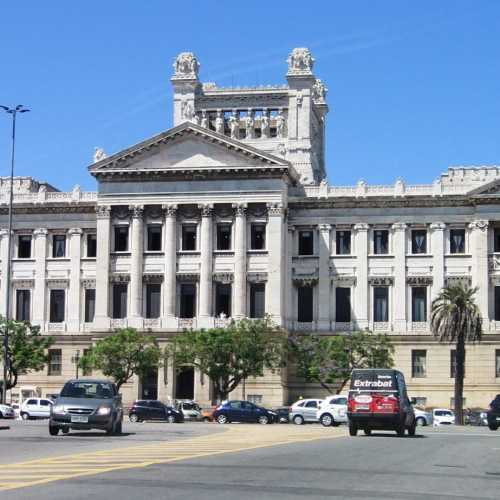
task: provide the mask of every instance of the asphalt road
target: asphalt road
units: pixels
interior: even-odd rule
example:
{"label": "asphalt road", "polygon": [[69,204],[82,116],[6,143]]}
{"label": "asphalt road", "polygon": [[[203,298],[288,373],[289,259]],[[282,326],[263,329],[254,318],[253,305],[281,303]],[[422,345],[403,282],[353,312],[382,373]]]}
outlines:
{"label": "asphalt road", "polygon": [[[1,492],[0,498],[31,500],[102,499],[220,499],[251,499],[274,500],[304,498],[432,500],[437,499],[500,499],[500,432],[492,432],[485,428],[461,428],[419,429],[419,436],[412,438],[397,438],[392,432],[349,438],[344,429],[322,429],[314,424],[292,429],[295,437],[297,432],[316,433],[314,440],[306,442],[292,442],[245,450],[107,472]],[[41,456],[60,441],[66,452],[78,453],[84,449],[102,449],[121,440],[116,446],[146,444],[144,449],[148,450],[158,437],[158,433],[183,432],[184,436],[174,436],[189,442],[215,440],[223,448],[237,435],[245,435],[249,443],[262,433],[262,426],[233,424],[225,427],[209,424],[179,424],[170,431],[167,424],[129,424],[125,429],[131,435],[121,438],[87,437],[75,436],[47,440],[45,431],[37,440],[35,429],[43,427],[29,426],[30,446]],[[286,434],[285,426],[265,426],[270,439],[276,434]],[[25,443],[21,442],[19,450],[10,447],[10,457],[26,456]],[[321,434],[325,439],[317,438],[318,433],[332,430],[339,436],[331,440],[332,434]],[[1,458],[7,438],[0,430]],[[26,427],[22,423],[16,433]]]}

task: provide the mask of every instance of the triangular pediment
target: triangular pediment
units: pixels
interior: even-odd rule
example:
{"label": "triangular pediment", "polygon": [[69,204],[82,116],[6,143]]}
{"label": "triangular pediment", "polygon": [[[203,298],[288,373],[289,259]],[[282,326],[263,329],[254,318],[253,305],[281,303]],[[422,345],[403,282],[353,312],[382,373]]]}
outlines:
{"label": "triangular pediment", "polygon": [[480,197],[485,197],[496,196],[500,197],[500,179],[496,179],[489,182],[483,184],[471,190],[467,193],[469,196]]}

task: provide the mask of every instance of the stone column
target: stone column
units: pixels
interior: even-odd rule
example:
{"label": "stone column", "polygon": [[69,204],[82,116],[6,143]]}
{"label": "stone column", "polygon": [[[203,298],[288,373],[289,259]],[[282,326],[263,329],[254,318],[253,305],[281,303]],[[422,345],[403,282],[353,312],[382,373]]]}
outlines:
{"label": "stone column", "polygon": [[111,222],[111,207],[107,206],[97,206],[96,210],[97,214],[97,244],[96,267],[96,284],[95,325],[97,329],[107,329],[110,327],[109,304],[109,278],[110,256]]}
{"label": "stone column", "polygon": [[284,207],[280,204],[268,204],[268,229],[267,233],[268,249],[268,277],[266,294],[267,310],[275,324],[282,326],[283,322],[283,302],[284,293],[283,286],[285,282],[284,277],[284,268],[285,256],[283,255],[284,243]]}
{"label": "stone column", "polygon": [[319,330],[329,330],[331,318],[330,317],[331,288],[330,271],[329,265],[330,261],[330,232],[331,226],[328,224],[321,224],[318,226],[319,232],[319,236],[318,240],[319,244],[319,275],[318,298],[319,302],[318,327]]}
{"label": "stone column", "polygon": [[247,316],[247,284],[246,280],[247,260],[247,231],[246,204],[235,205],[235,235],[234,254],[235,256],[233,293],[234,299],[234,316],[237,320]]}
{"label": "stone column", "polygon": [[131,236],[131,259],[130,282],[130,301],[131,307],[129,325],[137,328],[142,328],[142,299],[143,283],[142,279],[143,273],[143,217],[144,210],[143,206],[134,206],[130,208],[132,213]]}
{"label": "stone column", "polygon": [[488,228],[489,222],[486,220],[475,220],[468,226],[472,231],[471,240],[473,264],[472,267],[472,287],[479,287],[475,297],[483,319],[483,328],[488,330],[489,320],[489,309],[488,304],[489,292],[488,259]]}
{"label": "stone column", "polygon": [[400,332],[406,332],[407,328],[406,319],[406,232],[407,224],[398,222],[392,225],[393,235],[393,252],[395,257],[394,264],[394,291],[393,295],[394,305],[394,311],[393,318],[395,331]]}
{"label": "stone column", "polygon": [[69,245],[70,261],[70,275],[68,295],[68,316],[67,329],[71,332],[78,332],[80,329],[80,273],[81,247],[81,242],[82,230],[79,228],[73,228],[69,230],[70,241]]}
{"label": "stone column", "polygon": [[[0,252],[1,264],[1,276],[0,299],[0,313],[2,316],[6,316],[7,301],[7,297],[8,291],[6,286],[6,282],[8,257],[8,230],[2,229],[0,230],[1,246]],[[12,306],[12,300],[11,303]]]}
{"label": "stone column", "polygon": [[368,327],[368,306],[369,302],[368,289],[368,233],[369,225],[364,223],[357,223],[353,228],[356,234],[355,245],[357,267],[356,268],[356,284],[355,293],[354,316],[353,320],[359,329],[363,329]]}
{"label": "stone column", "polygon": [[296,316],[294,296],[293,277],[293,266],[294,244],[294,236],[295,226],[288,226],[287,245],[286,253],[287,257],[287,268],[286,279],[285,308],[286,322],[284,325],[285,327],[292,328],[294,320]]}
{"label": "stone column", "polygon": [[164,327],[169,328],[176,328],[176,252],[177,248],[176,227],[177,222],[176,218],[177,210],[177,205],[163,205],[165,216],[165,228],[164,253],[165,257],[164,286]]}
{"label": "stone column", "polygon": [[32,323],[38,325],[43,329],[45,324],[46,306],[47,295],[46,288],[46,269],[47,247],[47,239],[48,231],[44,228],[40,228],[33,231],[34,243],[35,269],[34,291],[32,299],[33,317]]}
{"label": "stone column", "polygon": [[433,284],[432,282],[431,300],[434,300],[444,286],[444,233],[446,226],[443,222],[435,222],[430,225],[431,239],[430,244],[430,249],[433,255],[432,266]]}
{"label": "stone column", "polygon": [[213,249],[212,235],[213,231],[213,205],[200,205],[201,213],[201,240],[200,244],[201,254],[200,277],[199,290],[199,304],[200,326],[210,327],[212,314],[212,279]]}

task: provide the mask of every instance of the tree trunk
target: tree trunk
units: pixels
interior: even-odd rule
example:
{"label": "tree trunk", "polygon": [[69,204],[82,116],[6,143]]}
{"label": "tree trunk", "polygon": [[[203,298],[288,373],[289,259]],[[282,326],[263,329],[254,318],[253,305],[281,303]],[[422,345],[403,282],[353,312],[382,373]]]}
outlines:
{"label": "tree trunk", "polygon": [[465,357],[465,345],[463,332],[460,332],[457,337],[456,350],[456,358],[454,398],[455,422],[458,425],[464,425],[463,414],[463,396]]}
{"label": "tree trunk", "polygon": [[343,389],[348,381],[349,381],[350,377],[349,375],[348,377],[343,380],[339,388],[337,389],[336,394],[340,394]]}

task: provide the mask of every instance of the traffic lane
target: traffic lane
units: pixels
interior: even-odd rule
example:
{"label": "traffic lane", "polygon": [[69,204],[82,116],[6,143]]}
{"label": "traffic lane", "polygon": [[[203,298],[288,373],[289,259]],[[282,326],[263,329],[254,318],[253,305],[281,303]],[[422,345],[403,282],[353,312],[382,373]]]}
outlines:
{"label": "traffic lane", "polygon": [[497,499],[500,486],[500,434],[481,429],[435,429],[423,428],[415,438],[398,438],[392,433],[375,433],[370,437],[340,437],[336,439],[283,445],[121,471],[75,479],[8,492],[9,498],[16,499],[51,500],[99,498],[155,499],[172,500],[180,497],[204,499],[254,499],[258,496],[267,500],[295,499],[299,497],[357,499],[435,500],[440,499]]}
{"label": "traffic lane", "polygon": [[104,432],[96,431],[72,431],[66,435],[60,434],[55,437],[48,435],[48,420],[10,421],[10,429],[0,431],[0,465],[48,457],[77,453],[81,453],[132,446],[143,444],[184,439],[224,431],[224,427],[214,423],[190,422],[171,424],[164,422],[131,423],[124,418],[122,435],[116,436],[107,436]]}

